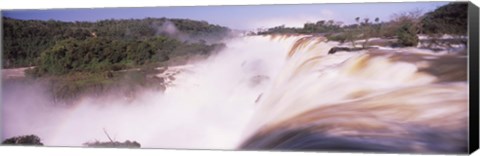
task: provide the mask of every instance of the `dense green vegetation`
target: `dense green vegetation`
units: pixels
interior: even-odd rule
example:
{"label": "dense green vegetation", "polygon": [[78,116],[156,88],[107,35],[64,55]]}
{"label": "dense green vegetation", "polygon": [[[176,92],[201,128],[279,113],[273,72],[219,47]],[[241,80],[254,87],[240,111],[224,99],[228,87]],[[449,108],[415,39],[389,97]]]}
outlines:
{"label": "dense green vegetation", "polygon": [[400,45],[407,46],[416,46],[419,40],[417,36],[417,29],[416,31],[415,23],[411,22],[404,22],[406,23],[402,23],[396,30],[396,34],[398,41],[396,42]]}
{"label": "dense green vegetation", "polygon": [[25,136],[10,137],[12,138],[5,139],[2,143],[2,144],[17,145],[32,145],[43,146],[43,144],[38,136],[34,135],[23,135]]}
{"label": "dense green vegetation", "polygon": [[106,20],[95,22],[72,22],[29,20],[20,20],[3,17],[3,49],[2,62],[3,68],[11,68],[31,66],[36,67],[27,71],[27,76],[39,80],[44,80],[48,83],[54,99],[60,101],[74,98],[86,93],[91,93],[95,94],[113,90],[127,94],[133,93],[140,87],[146,87],[162,89],[162,79],[150,76],[159,73],[153,68],[173,64],[184,64],[188,60],[194,58],[205,58],[225,45],[219,42],[230,34],[229,28],[209,24],[203,21],[196,21],[185,19],[150,18],[142,19],[116,20]]}
{"label": "dense green vegetation", "polygon": [[351,42],[354,47],[355,45],[354,41],[362,39],[367,41],[362,43],[362,47],[368,46],[368,38],[374,37],[385,38],[393,38],[397,39],[396,43],[392,43],[391,46],[416,46],[419,40],[417,36],[419,34],[426,34],[432,37],[438,37],[445,34],[461,36],[465,36],[467,32],[467,18],[468,4],[464,2],[452,2],[433,11],[423,14],[420,11],[416,10],[408,12],[404,12],[392,15],[393,18],[389,21],[382,21],[378,18],[375,18],[373,22],[368,18],[361,19],[360,17],[355,18],[356,23],[348,25],[342,25],[342,23],[331,20],[327,21],[322,20],[315,23],[305,23],[302,28],[291,28],[283,26],[274,27],[257,33],[261,35],[270,34],[283,34],[287,33],[292,34],[317,34],[326,36],[330,40],[344,42]]}
{"label": "dense green vegetation", "polygon": [[[43,52],[50,51],[54,51],[66,44],[74,45],[72,44],[82,45],[86,44],[93,45],[97,48],[95,54],[108,53],[123,53],[123,51],[117,52],[107,50],[121,50],[121,47],[113,47],[104,43],[110,42],[122,46],[129,44],[134,44],[144,46],[153,44],[155,39],[164,40],[169,40],[165,42],[177,42],[173,46],[177,48],[189,47],[191,43],[195,42],[200,43],[192,46],[207,46],[206,43],[214,43],[227,36],[230,31],[228,28],[216,25],[212,25],[202,21],[196,21],[185,19],[150,18],[142,19],[118,20],[106,20],[95,22],[72,22],[29,20],[18,20],[5,17],[3,19],[3,55],[2,62],[3,68],[21,67],[28,66],[35,66],[42,62],[40,57]],[[140,62],[140,63],[147,62],[146,58]],[[139,63],[138,60],[128,60]],[[170,55],[168,54],[155,54],[158,55]],[[91,39],[97,37],[100,39]],[[92,57],[98,57],[94,54]]]}
{"label": "dense green vegetation", "polygon": [[315,23],[305,23],[303,28],[295,28],[285,27],[284,25],[271,28],[265,31],[257,33],[260,35],[278,33],[293,33],[304,34],[321,33],[325,33],[341,31],[342,28],[340,26],[341,23],[332,20],[324,21],[326,20],[322,20]]}
{"label": "dense green vegetation", "polygon": [[187,44],[171,38],[163,36],[142,40],[135,40],[131,41],[117,40],[113,40],[109,38],[100,37],[81,40],[71,38],[64,40],[58,42],[43,52],[39,58],[38,67],[34,71],[35,75],[39,76],[43,74],[52,74],[59,75],[77,72],[90,72],[117,71],[122,69],[131,68],[146,64],[167,61],[173,58],[188,55],[207,55],[214,50],[221,47],[221,44],[206,45],[205,43],[189,43]]}
{"label": "dense green vegetation", "polygon": [[445,33],[443,34],[460,35],[466,35],[467,33],[468,19],[467,21],[468,12],[468,7],[467,3],[450,3],[450,4],[438,8],[434,11],[425,14],[424,18],[422,18],[422,29],[423,33],[432,34],[440,34]]}

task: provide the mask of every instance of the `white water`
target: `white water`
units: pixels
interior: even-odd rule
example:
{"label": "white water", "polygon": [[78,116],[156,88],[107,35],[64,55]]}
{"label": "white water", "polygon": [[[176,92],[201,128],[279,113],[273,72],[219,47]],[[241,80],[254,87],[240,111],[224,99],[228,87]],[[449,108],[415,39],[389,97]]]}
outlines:
{"label": "white water", "polygon": [[[35,134],[41,137],[45,145],[56,146],[80,146],[87,141],[108,141],[102,129],[106,129],[116,141],[136,140],[145,148],[235,149],[248,137],[265,125],[277,123],[306,111],[326,104],[347,102],[358,99],[354,94],[361,93],[371,96],[400,88],[430,84],[437,80],[434,76],[418,72],[418,67],[414,64],[403,62],[393,62],[385,57],[368,58],[364,52],[354,53],[338,53],[334,55],[326,55],[333,43],[329,44],[307,41],[303,48],[297,48],[291,57],[287,57],[290,49],[300,37],[288,37],[272,39],[268,36],[253,36],[251,37],[237,38],[227,42],[227,48],[218,54],[204,61],[196,63],[186,72],[181,73],[175,77],[174,86],[166,89],[165,93],[155,92],[146,92],[129,104],[123,98],[107,99],[108,105],[95,105],[106,101],[95,99],[82,99],[74,109],[52,108],[47,104],[49,99],[28,91],[28,87],[4,94],[2,101],[4,105],[4,138],[28,134]],[[16,94],[35,94],[32,98],[19,98]],[[459,86],[466,88],[466,83]],[[255,102],[262,93],[260,100]],[[467,93],[461,93],[461,98]]]}
{"label": "white water", "polygon": [[[103,131],[103,127],[116,141],[133,140],[137,141],[145,148],[189,148],[212,149],[234,149],[242,140],[241,135],[255,108],[255,101],[268,85],[269,78],[274,77],[285,61],[285,53],[295,39],[292,38],[285,42],[270,42],[268,37],[250,37],[248,38],[238,38],[228,42],[228,47],[222,52],[205,61],[194,64],[191,69],[176,76],[175,86],[167,89],[164,94],[160,92],[146,92],[129,104],[121,98],[107,100],[110,105],[95,105],[106,101],[95,99],[82,99],[75,108],[49,108],[49,99],[35,93],[27,91],[36,88],[30,87],[20,88],[15,92],[11,90],[4,94],[4,138],[20,135],[37,134],[47,146],[80,146],[87,141],[108,141]],[[21,99],[19,95],[27,95],[29,94],[37,94],[35,100]],[[263,76],[256,83],[255,76]]]}

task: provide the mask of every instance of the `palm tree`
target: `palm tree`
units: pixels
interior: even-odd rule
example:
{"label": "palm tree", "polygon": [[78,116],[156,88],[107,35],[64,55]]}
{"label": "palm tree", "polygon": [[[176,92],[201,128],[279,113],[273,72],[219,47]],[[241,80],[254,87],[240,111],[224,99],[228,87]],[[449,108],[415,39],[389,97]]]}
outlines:
{"label": "palm tree", "polygon": [[349,30],[348,32],[349,40],[350,40],[353,47],[353,48],[357,47],[355,45],[355,40],[357,36],[356,34],[359,30],[359,24],[358,24],[360,20],[360,17],[356,17],[355,20],[357,23],[354,28],[353,30]]}
{"label": "palm tree", "polygon": [[376,22],[374,23],[377,23],[375,27],[376,31],[375,32],[378,36],[380,34],[382,22],[381,24],[380,21],[379,17],[376,17],[374,21]]}
{"label": "palm tree", "polygon": [[366,26],[367,25],[369,21],[369,18],[364,18],[364,22]]}
{"label": "palm tree", "polygon": [[364,41],[362,45],[362,48],[366,48],[366,47],[368,44],[369,39],[371,35],[371,28],[372,30],[370,23],[369,25],[369,20],[371,19],[367,18],[364,18],[363,21],[364,19],[363,28],[363,35]]}

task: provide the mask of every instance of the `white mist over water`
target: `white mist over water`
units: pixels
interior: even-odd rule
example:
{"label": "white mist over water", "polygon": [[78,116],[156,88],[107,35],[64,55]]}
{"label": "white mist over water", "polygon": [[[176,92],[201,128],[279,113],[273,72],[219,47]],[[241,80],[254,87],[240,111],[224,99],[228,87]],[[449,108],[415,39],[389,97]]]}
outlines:
{"label": "white mist over water", "polygon": [[[192,64],[187,70],[175,76],[174,86],[167,88],[165,93],[146,91],[130,103],[121,98],[102,100],[91,98],[84,98],[73,108],[50,107],[48,100],[36,86],[21,87],[3,92],[3,103],[4,138],[21,135],[35,134],[42,138],[44,144],[51,146],[81,146],[84,142],[101,141],[108,141],[103,131],[104,128],[116,141],[134,140],[140,143],[143,148],[220,149],[236,149],[248,137],[264,126],[281,122],[304,112],[327,104],[344,103],[408,87],[427,85],[436,81],[435,76],[420,72],[418,67],[413,63],[391,61],[387,56],[372,57],[365,51],[354,53],[339,53],[328,56],[327,51],[336,43],[320,43],[321,38],[312,38],[299,42],[304,36],[251,36],[232,39],[227,42],[227,48],[206,60]],[[466,92],[457,92],[467,87],[466,83],[447,84],[444,87],[453,86],[452,98],[466,98]]]}
{"label": "white mist over water", "polygon": [[[103,131],[104,128],[116,141],[134,140],[139,142],[144,148],[173,148],[230,149],[236,148],[242,139],[242,134],[256,106],[255,101],[268,86],[269,82],[277,73],[285,61],[285,55],[295,38],[291,38],[286,41],[277,41],[271,42],[268,37],[247,37],[234,39],[228,42],[227,48],[218,54],[204,61],[196,63],[186,71],[175,76],[174,86],[167,89],[164,93],[147,91],[136,98],[132,103],[128,103],[122,98],[103,100],[91,98],[85,98],[80,101],[72,108],[50,108],[49,99],[32,90],[40,91],[34,86],[19,88],[16,92],[4,90],[3,97],[4,113],[4,138],[21,135],[32,134],[38,135],[47,146],[80,146],[84,143],[97,140],[102,141],[108,141]],[[24,99],[18,98],[30,94],[37,96]]]}

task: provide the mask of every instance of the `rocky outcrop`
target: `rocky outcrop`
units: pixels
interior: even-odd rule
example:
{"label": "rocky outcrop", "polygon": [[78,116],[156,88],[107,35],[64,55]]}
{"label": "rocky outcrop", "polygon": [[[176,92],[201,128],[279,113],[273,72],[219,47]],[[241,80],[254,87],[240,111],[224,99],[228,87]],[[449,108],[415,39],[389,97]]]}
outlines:
{"label": "rocky outcrop", "polygon": [[338,52],[354,52],[364,50],[375,49],[379,49],[375,47],[372,47],[360,48],[356,48],[340,47],[334,47],[330,49],[328,53],[329,54],[334,54]]}

